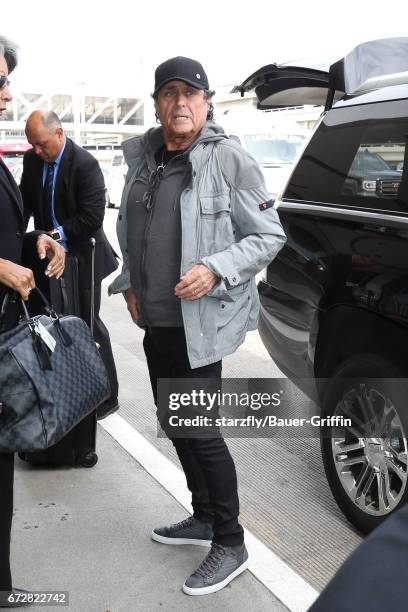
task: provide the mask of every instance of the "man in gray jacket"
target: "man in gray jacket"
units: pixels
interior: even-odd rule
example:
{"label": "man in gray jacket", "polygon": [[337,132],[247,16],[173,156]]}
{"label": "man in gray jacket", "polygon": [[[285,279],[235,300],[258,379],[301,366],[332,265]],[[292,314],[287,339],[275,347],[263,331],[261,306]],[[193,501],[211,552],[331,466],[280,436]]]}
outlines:
{"label": "man in gray jacket", "polygon": [[[161,378],[181,378],[221,379],[222,357],[235,351],[245,338],[246,330],[256,329],[259,305],[254,276],[274,258],[285,242],[285,236],[257,163],[212,120],[212,96],[205,71],[199,62],[186,57],[176,57],[166,61],[156,68],[154,94],[156,116],[162,127],[151,129],[143,136],[130,139],[122,145],[129,168],[118,218],[117,230],[124,261],[123,270],[110,287],[111,293],[123,292],[132,320],[145,329],[144,346],[154,397],[157,405],[157,381]],[[153,529],[152,539],[165,544],[182,544],[211,545],[210,552],[198,568],[184,583],[183,591],[191,596],[217,592],[247,568],[248,559],[243,531],[238,521],[239,503],[234,462],[222,437],[206,438],[179,438],[169,436],[174,444],[192,494],[193,516],[169,526]]]}

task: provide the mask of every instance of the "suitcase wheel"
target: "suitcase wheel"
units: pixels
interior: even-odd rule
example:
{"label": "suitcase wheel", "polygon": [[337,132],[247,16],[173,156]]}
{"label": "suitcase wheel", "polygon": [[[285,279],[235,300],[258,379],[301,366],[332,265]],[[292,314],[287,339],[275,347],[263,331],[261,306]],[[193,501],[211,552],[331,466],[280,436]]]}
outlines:
{"label": "suitcase wheel", "polygon": [[80,456],[76,462],[77,466],[82,467],[91,468],[95,466],[98,461],[98,455],[94,452],[89,452],[84,455]]}

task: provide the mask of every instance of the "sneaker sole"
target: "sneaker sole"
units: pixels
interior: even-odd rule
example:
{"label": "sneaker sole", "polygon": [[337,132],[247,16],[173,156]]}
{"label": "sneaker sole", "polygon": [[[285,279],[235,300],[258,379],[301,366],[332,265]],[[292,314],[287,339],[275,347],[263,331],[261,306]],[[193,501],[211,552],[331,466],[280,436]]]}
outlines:
{"label": "sneaker sole", "polygon": [[200,588],[195,588],[189,587],[184,583],[182,588],[183,592],[189,595],[196,596],[205,595],[209,594],[214,593],[222,589],[226,586],[235,578],[245,571],[248,567],[248,559],[240,565],[233,573],[228,576],[222,581],[214,585]]}
{"label": "sneaker sole", "polygon": [[211,546],[212,540],[193,539],[185,538],[173,538],[160,535],[152,531],[151,535],[151,539],[155,541],[163,544],[172,545],[193,545],[207,547]]}

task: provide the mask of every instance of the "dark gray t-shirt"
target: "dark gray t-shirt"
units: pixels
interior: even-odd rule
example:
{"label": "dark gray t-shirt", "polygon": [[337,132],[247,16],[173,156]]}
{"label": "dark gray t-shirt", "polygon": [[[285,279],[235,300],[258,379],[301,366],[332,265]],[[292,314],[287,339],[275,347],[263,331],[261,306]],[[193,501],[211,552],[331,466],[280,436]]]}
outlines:
{"label": "dark gray t-shirt", "polygon": [[[150,326],[167,327],[183,326],[180,299],[174,295],[175,285],[180,281],[181,253],[181,232],[180,195],[191,179],[191,169],[186,152],[166,152],[161,148],[155,153],[155,158],[148,159],[148,166],[134,183],[129,194],[127,215],[128,223],[128,247],[132,287],[138,299],[143,320]],[[149,191],[149,183],[163,160],[165,167],[154,188],[150,188],[151,195],[147,203],[145,194]]]}

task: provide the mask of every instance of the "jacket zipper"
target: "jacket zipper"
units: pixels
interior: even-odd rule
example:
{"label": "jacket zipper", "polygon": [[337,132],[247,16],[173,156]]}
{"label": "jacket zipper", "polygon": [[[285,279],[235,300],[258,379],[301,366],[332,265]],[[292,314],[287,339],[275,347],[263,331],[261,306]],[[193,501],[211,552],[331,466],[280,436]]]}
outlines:
{"label": "jacket zipper", "polygon": [[163,176],[163,172],[157,183],[151,196],[151,203],[149,208],[147,209],[148,213],[148,217],[146,222],[144,234],[143,239],[142,251],[141,272],[141,292],[140,307],[142,318],[146,323],[149,326],[149,319],[145,311],[144,306],[144,302],[146,290],[146,282],[147,278],[146,265],[146,249],[148,236],[150,229],[151,225],[156,201],[157,191],[161,182]]}
{"label": "jacket zipper", "polygon": [[144,302],[146,290],[146,278],[147,278],[145,262],[146,251],[146,247],[147,239],[150,228],[152,218],[153,214],[153,207],[151,207],[148,212],[148,218],[146,222],[145,230],[143,240],[142,250],[141,273],[141,288],[140,309],[142,318],[148,326],[149,325],[149,321],[146,311],[145,313]]}

